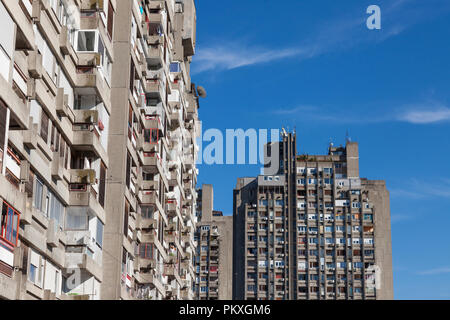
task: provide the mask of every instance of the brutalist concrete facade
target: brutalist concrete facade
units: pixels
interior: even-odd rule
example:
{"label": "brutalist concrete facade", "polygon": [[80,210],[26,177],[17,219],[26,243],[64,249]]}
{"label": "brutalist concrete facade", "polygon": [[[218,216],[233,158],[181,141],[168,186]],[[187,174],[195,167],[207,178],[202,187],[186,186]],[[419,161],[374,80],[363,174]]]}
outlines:
{"label": "brutalist concrete facade", "polygon": [[345,147],[330,146],[328,155],[296,155],[296,134],[283,132],[282,141],[269,145],[272,153],[279,155],[280,163],[278,170],[266,170],[264,175],[253,178],[240,178],[234,191],[233,260],[233,299],[308,299],[312,300],[341,299],[393,299],[393,286],[391,240],[389,194],[383,181],[371,181],[360,177],[358,144],[348,141]]}
{"label": "brutalist concrete facade", "polygon": [[0,5],[0,23],[2,31],[0,37],[0,202],[2,211],[0,244],[0,297],[7,299],[99,299],[102,280],[103,228],[107,221],[105,210],[105,179],[109,166],[108,145],[112,64],[114,60],[111,37],[116,5],[116,0],[98,1],[1,0]]}
{"label": "brutalist concrete facade", "polygon": [[205,184],[198,191],[197,214],[198,219],[197,232],[195,238],[198,245],[196,255],[196,271],[197,275],[196,284],[196,299],[201,300],[232,300],[232,266],[231,261],[233,253],[233,240],[232,236],[233,220],[233,216],[223,216],[222,212],[214,210],[214,202],[213,189],[212,185]]}
{"label": "brutalist concrete facade", "polygon": [[192,299],[195,273],[193,261],[196,246],[194,242],[197,170],[195,166],[197,148],[194,143],[199,131],[198,112],[198,97],[190,78],[189,65],[195,50],[195,8],[193,0],[176,1],[104,0],[0,0],[0,24],[3,31],[0,36],[0,203],[2,215],[0,241],[0,299]]}
{"label": "brutalist concrete facade", "polygon": [[197,152],[196,139],[200,131],[198,116],[198,96],[190,78],[190,64],[195,51],[195,34],[196,14],[193,0],[175,1],[150,1],[122,0],[117,2],[117,13],[113,41],[115,60],[113,70],[111,99],[112,104],[109,152],[110,168],[107,181],[105,241],[105,250],[109,253],[103,256],[103,267],[102,299],[193,299],[195,274],[194,265],[195,244],[194,235],[196,224],[195,210],[197,197],[195,188],[198,172],[195,165]]}

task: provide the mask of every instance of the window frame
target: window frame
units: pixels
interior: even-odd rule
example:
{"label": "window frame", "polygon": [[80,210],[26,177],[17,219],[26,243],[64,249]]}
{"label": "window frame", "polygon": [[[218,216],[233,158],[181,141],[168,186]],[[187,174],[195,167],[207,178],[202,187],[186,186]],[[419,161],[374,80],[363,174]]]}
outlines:
{"label": "window frame", "polygon": [[[8,203],[6,201],[2,201],[1,224],[1,228],[0,239],[4,241],[9,245],[13,247],[13,248],[17,246],[17,242],[19,237],[20,213],[19,211],[18,211]],[[11,215],[12,217],[12,225],[9,220]],[[6,206],[6,210],[5,215],[3,214]],[[12,211],[12,215],[10,213],[10,209]],[[8,232],[8,228],[10,229]],[[15,233],[14,231],[15,228]]]}

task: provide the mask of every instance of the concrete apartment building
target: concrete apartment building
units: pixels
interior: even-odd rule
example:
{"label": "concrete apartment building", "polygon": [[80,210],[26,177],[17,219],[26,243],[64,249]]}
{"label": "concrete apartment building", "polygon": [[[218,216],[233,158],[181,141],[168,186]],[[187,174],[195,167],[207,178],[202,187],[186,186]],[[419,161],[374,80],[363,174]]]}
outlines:
{"label": "concrete apartment building", "polygon": [[372,181],[360,177],[358,144],[348,141],[345,147],[330,146],[328,155],[296,155],[296,134],[283,132],[282,141],[267,145],[266,158],[281,164],[277,170],[266,168],[264,174],[254,178],[239,178],[234,192],[233,259],[233,299],[286,299],[293,300],[308,299],[312,300],[341,299],[393,299],[393,286],[391,240],[389,194],[383,181]]}
{"label": "concrete apartment building", "polygon": [[172,0],[160,1],[117,0],[117,12],[113,40],[115,62],[112,73],[112,91],[110,141],[108,152],[110,159],[110,168],[107,179],[106,212],[107,223],[105,227],[103,266],[102,299],[193,299],[195,274],[194,264],[196,219],[195,215],[197,170],[195,165],[197,152],[196,139],[201,131],[198,116],[198,98],[195,87],[190,81],[190,63],[195,52],[196,14],[193,0],[176,1]]}
{"label": "concrete apartment building", "polygon": [[204,184],[198,191],[197,212],[198,221],[197,228],[197,233],[195,238],[198,245],[196,255],[196,299],[201,300],[232,300],[232,266],[231,261],[233,253],[232,231],[233,225],[233,216],[223,216],[222,212],[213,210],[214,206],[213,186]]}
{"label": "concrete apartment building", "polygon": [[2,212],[0,242],[0,299],[154,299],[193,298],[195,209],[196,193],[195,138],[198,133],[198,99],[194,85],[190,83],[189,64],[195,49],[195,7],[193,1],[82,0],[0,0],[0,24],[3,31],[0,36],[0,203]]}
{"label": "concrete apartment building", "polygon": [[114,59],[112,47],[112,30],[116,1],[101,1],[104,7],[96,6],[93,1],[1,0],[0,5],[0,114],[0,198],[2,210],[0,245],[0,297],[6,299],[99,299],[102,280],[103,230],[106,222],[105,203],[105,177],[109,166],[108,145],[109,123],[111,111],[111,66]]}

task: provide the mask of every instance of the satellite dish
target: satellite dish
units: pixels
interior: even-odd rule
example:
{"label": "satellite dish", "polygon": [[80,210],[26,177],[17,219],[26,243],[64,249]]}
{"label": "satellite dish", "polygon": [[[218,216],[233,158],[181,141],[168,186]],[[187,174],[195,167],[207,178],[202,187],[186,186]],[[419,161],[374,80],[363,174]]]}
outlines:
{"label": "satellite dish", "polygon": [[207,97],[207,93],[205,89],[203,88],[205,87],[199,86],[197,88],[197,92],[200,97],[205,98]]}

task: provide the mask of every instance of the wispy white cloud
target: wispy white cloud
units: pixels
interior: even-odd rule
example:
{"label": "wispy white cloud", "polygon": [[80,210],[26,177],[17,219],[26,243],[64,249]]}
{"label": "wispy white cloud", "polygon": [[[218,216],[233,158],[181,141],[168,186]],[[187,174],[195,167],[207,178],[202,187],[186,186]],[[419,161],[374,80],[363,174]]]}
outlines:
{"label": "wispy white cloud", "polygon": [[396,223],[412,220],[414,218],[413,215],[409,214],[410,215],[398,214],[392,214],[391,217],[391,224],[398,224]]}
{"label": "wispy white cloud", "polygon": [[343,108],[333,108],[329,106],[323,106],[301,105],[295,107],[279,108],[273,111],[272,114],[277,115],[301,115],[300,119],[306,121],[322,121],[335,122],[343,124],[369,124],[391,122],[402,122],[419,125],[431,124],[450,121],[450,108],[442,104],[430,101],[420,105],[422,106],[412,105],[407,105],[397,108],[394,106],[383,112],[370,108],[359,108],[355,109]]}
{"label": "wispy white cloud", "polygon": [[280,108],[276,110],[273,111],[273,114],[282,115],[294,115],[303,112],[314,112],[318,111],[318,107],[310,105],[303,105],[292,108]]}
{"label": "wispy white cloud", "polygon": [[[297,61],[314,58],[325,53],[348,49],[364,43],[379,43],[398,35],[411,26],[423,19],[425,15],[418,13],[410,10],[408,14],[404,14],[404,9],[417,0],[393,0],[386,3],[382,10],[383,22],[382,30],[369,33],[364,27],[367,16],[358,11],[359,13],[338,18],[333,21],[328,20],[299,45],[273,48],[250,45],[245,41],[239,39],[225,40],[209,46],[198,45],[198,51],[193,63],[192,73],[198,73],[209,71],[220,71],[261,64],[294,57]],[[429,6],[425,8],[430,10]]]}
{"label": "wispy white cloud", "polygon": [[229,70],[241,67],[264,63],[268,63],[273,61],[301,55],[304,52],[299,48],[272,50],[263,48],[249,47],[245,48],[242,44],[238,46],[231,44],[215,46],[199,49],[195,59],[195,67],[194,72],[198,73],[209,70]]}
{"label": "wispy white cloud", "polygon": [[450,273],[450,267],[444,267],[440,268],[437,268],[423,271],[417,272],[417,274],[422,275],[434,275],[445,274]]}
{"label": "wispy white cloud", "polygon": [[420,109],[410,110],[400,115],[398,119],[401,121],[407,122],[415,124],[427,124],[439,122],[450,121],[450,108],[444,107],[439,107],[432,110],[428,109]]}
{"label": "wispy white cloud", "polygon": [[450,199],[450,183],[449,179],[435,179],[437,180],[432,182],[424,181],[420,181],[417,179],[410,179],[408,182],[408,188],[402,189],[392,189],[390,192],[391,196],[399,198],[417,199],[432,198],[439,198]]}

